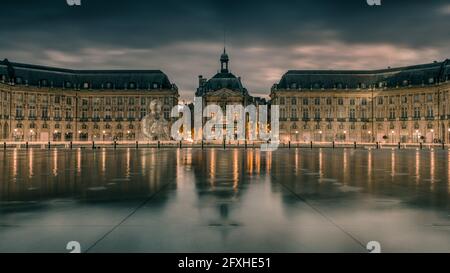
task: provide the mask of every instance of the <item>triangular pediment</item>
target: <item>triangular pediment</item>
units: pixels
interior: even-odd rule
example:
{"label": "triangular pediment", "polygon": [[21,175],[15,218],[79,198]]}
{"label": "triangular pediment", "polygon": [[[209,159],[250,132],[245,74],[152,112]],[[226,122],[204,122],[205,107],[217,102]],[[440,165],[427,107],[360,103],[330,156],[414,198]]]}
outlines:
{"label": "triangular pediment", "polygon": [[232,90],[225,88],[223,88],[218,90],[210,92],[207,93],[206,96],[217,97],[243,97],[243,95],[241,92]]}

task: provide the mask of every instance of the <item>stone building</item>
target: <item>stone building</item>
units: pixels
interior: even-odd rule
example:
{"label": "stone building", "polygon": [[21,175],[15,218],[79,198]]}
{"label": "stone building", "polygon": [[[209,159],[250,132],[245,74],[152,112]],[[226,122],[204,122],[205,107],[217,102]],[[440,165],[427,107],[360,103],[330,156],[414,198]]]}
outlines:
{"label": "stone building", "polygon": [[[202,98],[202,106],[204,110],[206,106],[213,104],[221,106],[221,108],[225,118],[227,105],[241,105],[245,107],[249,105],[254,105],[257,107],[260,105],[266,104],[266,100],[258,97],[252,97],[242,83],[241,77],[237,77],[229,70],[229,58],[225,48],[220,58],[220,70],[209,80],[200,75],[199,78],[199,86],[194,96]],[[204,118],[202,122],[206,122],[209,118]],[[224,120],[223,124],[226,128],[226,121]]]}
{"label": "stone building", "polygon": [[112,140],[140,140],[145,138],[141,130],[141,119],[148,114],[151,101],[157,101],[165,119],[170,122],[170,112],[173,106],[178,104],[178,90],[175,84],[171,83],[166,75],[158,70],[73,70],[10,62],[6,60],[0,62],[0,140],[29,141]]}
{"label": "stone building", "polygon": [[427,64],[377,70],[292,70],[284,74],[279,82],[272,87],[270,96],[273,104],[280,104],[280,141],[346,141],[369,142],[375,141],[396,143],[433,142],[443,142],[450,143],[450,60],[441,62],[435,62]]}

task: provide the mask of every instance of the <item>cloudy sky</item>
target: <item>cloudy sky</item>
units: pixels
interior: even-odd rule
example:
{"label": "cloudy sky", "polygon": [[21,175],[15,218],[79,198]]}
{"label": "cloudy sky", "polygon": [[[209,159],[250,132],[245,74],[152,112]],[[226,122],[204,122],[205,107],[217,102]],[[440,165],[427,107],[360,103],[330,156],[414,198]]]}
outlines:
{"label": "cloudy sky", "polygon": [[209,78],[217,72],[225,34],[227,50],[230,56],[230,66],[233,73],[242,77],[244,84],[253,95],[267,96],[272,85],[289,69],[370,69],[424,63],[450,58],[450,0],[382,0],[382,5],[378,7],[367,6],[366,0],[282,0],[273,1],[251,0],[121,0],[81,0],[81,7],[69,7],[64,0],[1,0],[0,33],[0,59],[7,58],[11,61],[80,69],[161,69],[178,85],[182,98],[190,101],[197,86],[197,77],[201,74]]}

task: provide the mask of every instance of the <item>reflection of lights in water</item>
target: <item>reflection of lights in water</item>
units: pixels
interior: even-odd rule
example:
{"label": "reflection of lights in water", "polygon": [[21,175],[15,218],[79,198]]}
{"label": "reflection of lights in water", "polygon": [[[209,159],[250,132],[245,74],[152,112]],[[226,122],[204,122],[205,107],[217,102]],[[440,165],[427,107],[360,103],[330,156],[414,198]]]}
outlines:
{"label": "reflection of lights in water", "polygon": [[53,167],[52,172],[53,170],[53,175],[56,176],[58,175],[58,149],[55,149],[53,153]]}
{"label": "reflection of lights in water", "polygon": [[367,169],[368,183],[371,184],[372,180],[372,150],[370,149],[366,152],[368,152]]}
{"label": "reflection of lights in water", "polygon": [[348,150],[346,149],[344,149],[343,156],[343,184],[346,184],[347,180],[346,177],[347,179],[347,173],[348,169],[347,171],[348,166],[347,161],[347,156]]}
{"label": "reflection of lights in water", "polygon": [[247,172],[251,174],[252,172],[253,174],[253,150],[248,152],[247,153]]}
{"label": "reflection of lights in water", "polygon": [[130,174],[130,148],[127,148],[126,155],[126,176],[129,176]]}
{"label": "reflection of lights in water", "polygon": [[415,167],[416,183],[418,184],[420,180],[420,156],[419,151],[416,151],[415,160]]}
{"label": "reflection of lights in water", "polygon": [[430,182],[431,182],[430,186],[430,190],[434,191],[435,187],[435,152],[433,148],[430,153]]}
{"label": "reflection of lights in water", "polygon": [[272,153],[270,150],[269,152],[265,152],[266,158],[266,173],[269,174],[270,174],[272,165]]}
{"label": "reflection of lights in water", "polygon": [[211,179],[210,180],[211,185],[214,186],[215,179],[216,175],[215,171],[216,167],[216,158],[215,149],[211,149],[210,152],[210,169],[209,174]]}
{"label": "reflection of lights in water", "polygon": [[28,157],[29,155],[29,167],[28,165],[29,173],[29,178],[32,178],[34,176],[33,165],[34,167],[33,160],[34,162],[33,158],[34,154],[33,149],[30,149],[29,152]]}
{"label": "reflection of lights in water", "polygon": [[391,152],[391,176],[395,176],[395,152],[393,149]]}
{"label": "reflection of lights in water", "polygon": [[101,155],[102,173],[105,173],[106,171],[106,148],[103,148],[102,151]]}
{"label": "reflection of lights in water", "polygon": [[323,151],[321,147],[319,150],[319,177],[322,178],[323,176]]}
{"label": "reflection of lights in water", "polygon": [[236,149],[234,149],[233,154],[233,187],[234,191],[237,191],[239,182],[239,176],[238,159],[238,150]]}
{"label": "reflection of lights in water", "polygon": [[81,149],[78,149],[77,154],[77,172],[80,173],[81,173],[81,163],[82,159],[81,154]]}
{"label": "reflection of lights in water", "polygon": [[17,163],[18,165],[17,158],[17,149],[14,149],[13,154],[13,177],[16,178],[17,174],[17,170],[18,172],[17,167],[18,169]]}
{"label": "reflection of lights in water", "polygon": [[256,164],[255,168],[256,170],[254,171],[258,174],[260,174],[261,164],[260,159],[261,161],[261,152],[259,151],[258,150],[255,154],[255,166]]}

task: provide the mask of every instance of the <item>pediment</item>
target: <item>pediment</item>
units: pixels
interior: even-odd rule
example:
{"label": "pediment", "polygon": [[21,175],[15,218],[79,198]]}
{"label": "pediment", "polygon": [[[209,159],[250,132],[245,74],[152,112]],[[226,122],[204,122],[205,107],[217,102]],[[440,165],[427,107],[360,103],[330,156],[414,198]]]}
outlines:
{"label": "pediment", "polygon": [[237,91],[232,90],[225,88],[223,88],[218,90],[210,92],[207,93],[206,96],[213,97],[243,97],[243,94]]}

